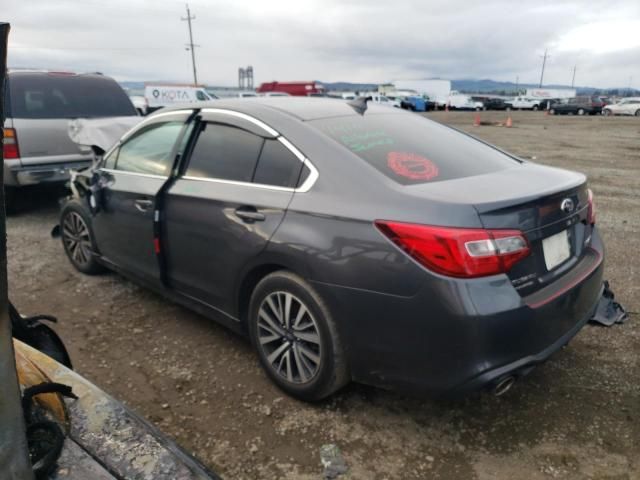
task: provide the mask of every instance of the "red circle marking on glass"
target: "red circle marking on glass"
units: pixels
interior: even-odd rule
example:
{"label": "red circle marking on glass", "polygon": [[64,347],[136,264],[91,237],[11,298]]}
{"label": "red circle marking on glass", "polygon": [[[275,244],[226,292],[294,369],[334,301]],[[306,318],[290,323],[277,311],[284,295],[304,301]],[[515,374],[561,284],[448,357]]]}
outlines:
{"label": "red circle marking on glass", "polygon": [[414,180],[429,180],[438,176],[439,172],[438,168],[433,162],[426,158],[416,154],[403,152],[389,152],[387,156],[387,163],[389,168],[398,175]]}

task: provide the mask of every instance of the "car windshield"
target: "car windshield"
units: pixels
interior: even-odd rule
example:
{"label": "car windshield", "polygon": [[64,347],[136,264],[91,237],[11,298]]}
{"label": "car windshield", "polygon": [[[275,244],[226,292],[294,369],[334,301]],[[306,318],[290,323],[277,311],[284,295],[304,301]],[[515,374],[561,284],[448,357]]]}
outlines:
{"label": "car windshield", "polygon": [[314,120],[310,123],[389,178],[403,185],[409,185],[440,181],[485,174],[509,168],[518,165],[514,159],[495,149],[455,130],[420,117],[410,115],[384,114],[365,115],[361,116],[352,116]]}
{"label": "car windshield", "polygon": [[9,78],[10,111],[9,116],[16,118],[47,119],[56,118],[75,118],[80,117],[87,118],[125,116],[137,115],[135,109],[123,89],[114,81],[105,77],[93,76],[42,74],[35,75],[17,75]]}

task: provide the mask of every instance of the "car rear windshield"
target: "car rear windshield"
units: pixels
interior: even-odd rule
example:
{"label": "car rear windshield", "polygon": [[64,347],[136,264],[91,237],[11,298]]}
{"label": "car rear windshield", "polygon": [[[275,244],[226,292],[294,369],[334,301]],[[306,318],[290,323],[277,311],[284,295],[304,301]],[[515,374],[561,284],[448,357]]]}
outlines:
{"label": "car rear windshield", "polygon": [[127,95],[115,81],[107,77],[71,75],[39,74],[24,74],[9,77],[8,89],[10,110],[7,115],[16,118],[44,119],[59,118],[88,118],[136,115],[136,111]]}
{"label": "car rear windshield", "polygon": [[403,185],[409,185],[448,180],[490,173],[516,166],[517,161],[492,147],[461,133],[415,114],[381,114],[367,115],[366,113],[362,116],[337,117],[314,120],[310,123],[352,152],[389,178]]}

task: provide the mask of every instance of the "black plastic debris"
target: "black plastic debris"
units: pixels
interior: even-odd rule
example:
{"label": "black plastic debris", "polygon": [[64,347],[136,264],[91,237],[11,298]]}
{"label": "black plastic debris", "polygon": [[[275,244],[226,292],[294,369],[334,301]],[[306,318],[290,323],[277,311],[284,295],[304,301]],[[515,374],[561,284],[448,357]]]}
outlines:
{"label": "black plastic debris", "polygon": [[615,296],[611,290],[608,281],[604,281],[604,290],[593,316],[591,317],[590,322],[606,326],[611,326],[617,323],[623,323],[628,319],[628,315],[624,307],[614,300]]}

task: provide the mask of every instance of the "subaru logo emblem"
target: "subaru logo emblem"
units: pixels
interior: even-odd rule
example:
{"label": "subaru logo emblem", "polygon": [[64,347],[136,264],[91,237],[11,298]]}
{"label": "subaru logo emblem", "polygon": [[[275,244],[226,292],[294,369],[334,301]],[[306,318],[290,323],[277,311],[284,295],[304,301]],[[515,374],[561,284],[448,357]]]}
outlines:
{"label": "subaru logo emblem", "polygon": [[573,200],[569,198],[565,198],[561,203],[560,208],[563,212],[568,213],[569,213],[573,212],[574,208],[574,204]]}

